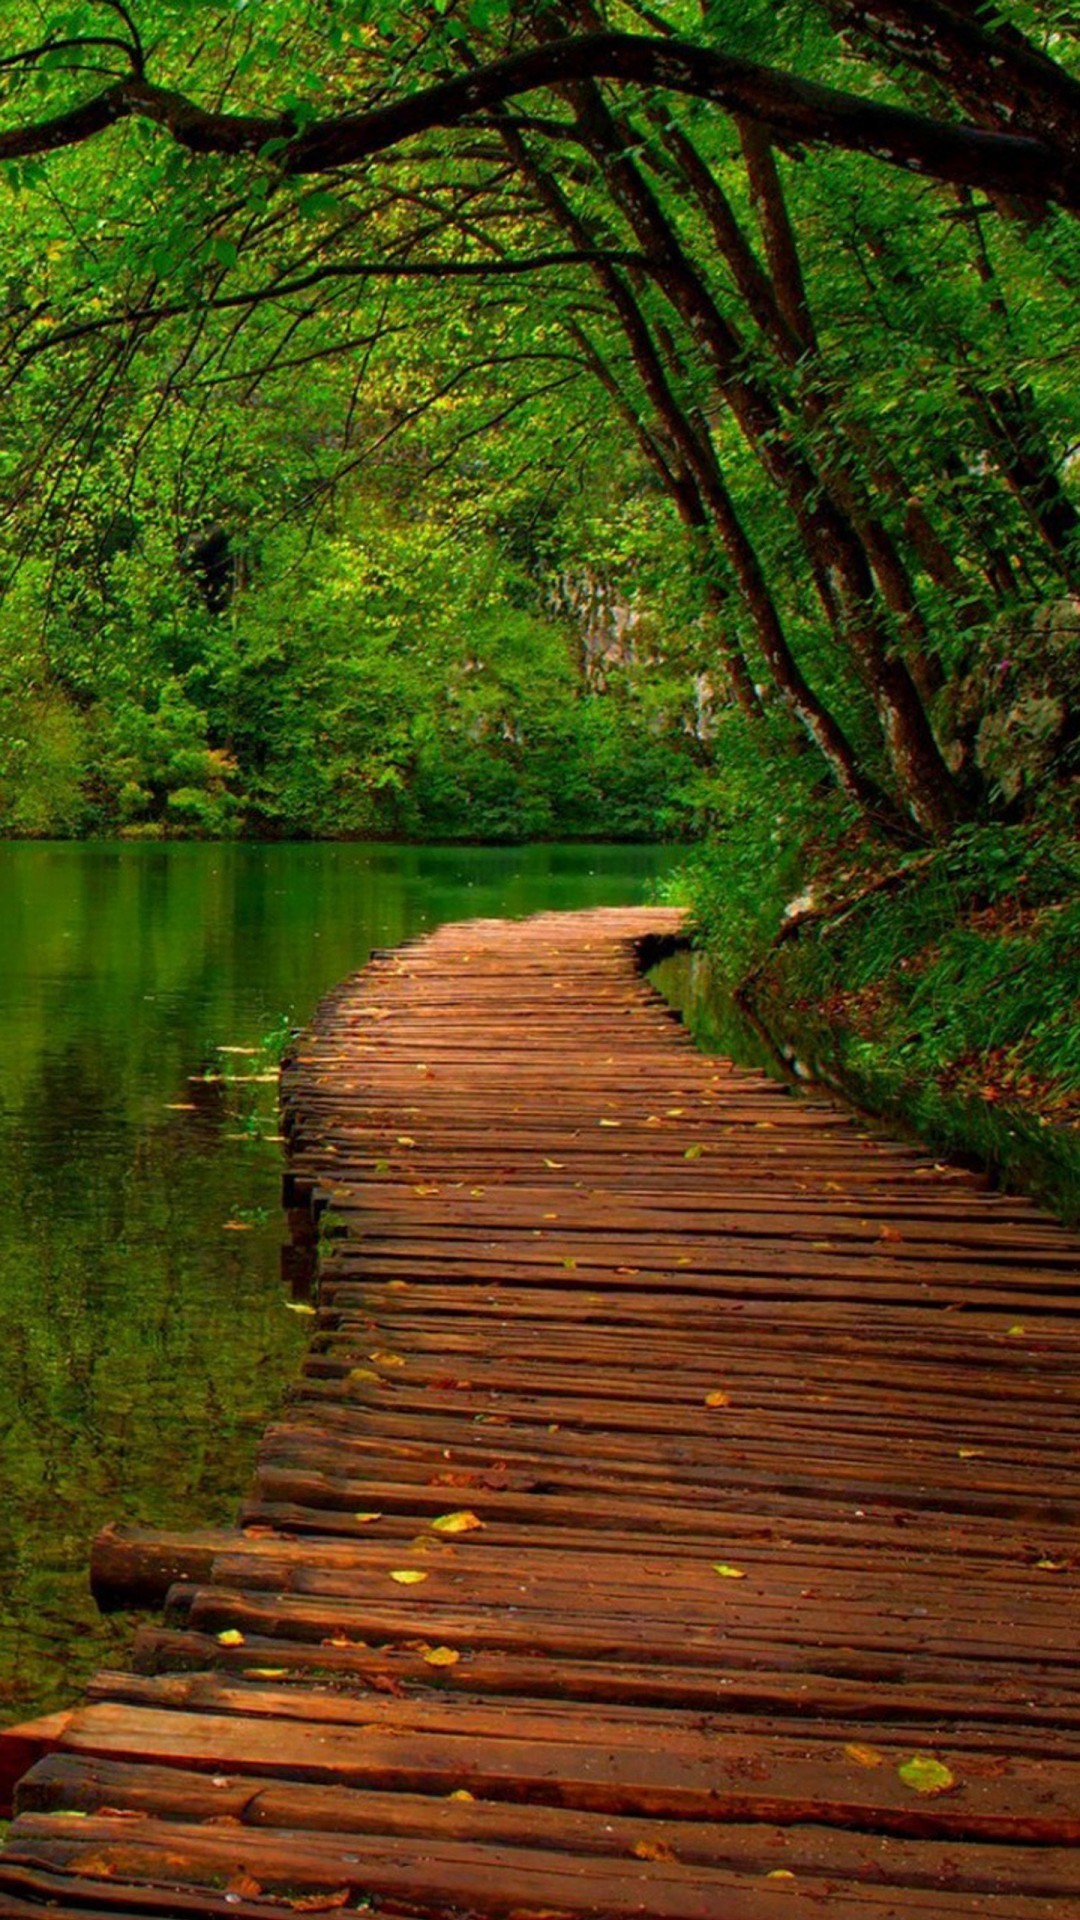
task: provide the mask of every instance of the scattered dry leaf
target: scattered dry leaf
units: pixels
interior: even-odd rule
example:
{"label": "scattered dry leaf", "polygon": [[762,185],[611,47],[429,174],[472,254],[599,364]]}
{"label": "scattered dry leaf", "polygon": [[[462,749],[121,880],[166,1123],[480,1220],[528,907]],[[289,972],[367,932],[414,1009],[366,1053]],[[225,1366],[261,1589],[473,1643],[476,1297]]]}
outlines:
{"label": "scattered dry leaf", "polygon": [[456,1665],[460,1660],[461,1656],[459,1651],[447,1646],[437,1646],[432,1648],[423,1655],[425,1663],[437,1668],[446,1668]]}
{"label": "scattered dry leaf", "polygon": [[443,1514],[430,1522],[431,1527],[440,1534],[451,1535],[462,1534],[482,1528],[485,1524],[472,1510],[458,1510]]}
{"label": "scattered dry leaf", "polygon": [[868,1745],[860,1743],[852,1743],[844,1745],[844,1752],[847,1757],[860,1766],[867,1768],[873,1768],[879,1766],[885,1761],[886,1755],[880,1750]]}
{"label": "scattered dry leaf", "polygon": [[258,1899],[262,1892],[262,1884],[247,1873],[239,1872],[229,1879],[227,1883],[227,1891],[245,1898]]}
{"label": "scattered dry leaf", "polygon": [[667,1842],[643,1839],[634,1843],[631,1849],[632,1856],[642,1860],[664,1862],[677,1862],[678,1856]]}
{"label": "scattered dry leaf", "polygon": [[747,1577],[745,1571],[727,1563],[713,1563],[713,1570],[723,1577],[730,1579],[743,1579]]}
{"label": "scattered dry leaf", "polygon": [[725,1391],[717,1389],[707,1394],[704,1400],[704,1404],[709,1407],[724,1407],[730,1405],[730,1395]]}
{"label": "scattered dry leaf", "polygon": [[389,1577],[398,1584],[405,1586],[415,1585],[427,1579],[428,1575],[427,1571],[416,1569],[391,1570]]}
{"label": "scattered dry leaf", "polygon": [[238,1646],[245,1644],[245,1637],[242,1632],[234,1628],[230,1628],[219,1632],[216,1637],[219,1644],[225,1647]]}

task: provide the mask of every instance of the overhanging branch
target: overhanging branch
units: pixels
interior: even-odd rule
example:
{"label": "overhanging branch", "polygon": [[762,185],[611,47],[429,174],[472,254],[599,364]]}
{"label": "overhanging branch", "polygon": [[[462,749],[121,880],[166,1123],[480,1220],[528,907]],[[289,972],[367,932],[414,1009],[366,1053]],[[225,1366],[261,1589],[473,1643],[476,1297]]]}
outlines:
{"label": "overhanging branch", "polygon": [[950,182],[1080,206],[1080,167],[1073,156],[1042,140],[987,131],[969,124],[951,123],[852,94],[686,40],[603,31],[565,38],[525,49],[377,108],[328,117],[298,132],[290,116],[248,116],[206,110],[179,93],[137,77],[122,80],[65,114],[0,134],[0,160],[24,157],[84,141],[124,118],[140,117],[156,123],[191,152],[266,156],[287,176],[302,177],[352,166],[433,128],[451,128],[509,99],[588,78],[624,82],[703,99],[732,114],[756,121],[786,140],[864,153],[887,163]]}

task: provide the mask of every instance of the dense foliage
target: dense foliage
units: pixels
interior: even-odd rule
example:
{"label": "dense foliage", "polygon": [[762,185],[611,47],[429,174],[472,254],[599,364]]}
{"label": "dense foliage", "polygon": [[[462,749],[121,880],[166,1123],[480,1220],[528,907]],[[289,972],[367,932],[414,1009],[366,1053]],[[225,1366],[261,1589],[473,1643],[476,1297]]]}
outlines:
{"label": "dense foliage", "polygon": [[[645,497],[683,532],[671,574],[695,574],[713,673],[752,730],[775,708],[806,731],[822,775],[889,836],[937,835],[1013,796],[1000,734],[1037,732],[1051,758],[1071,729],[1055,674],[1013,718],[1000,712],[1000,660],[1028,657],[1040,613],[1075,590],[1079,520],[1069,474],[1078,421],[1067,355],[1077,275],[1077,100],[1063,13],[1045,0],[1004,17],[963,0],[788,0],[781,6],[664,7],[483,0],[407,10],[369,0],[278,0],[257,9],[202,0],[88,0],[56,11],[16,0],[2,74],[10,219],[5,229],[8,558],[32,652],[14,670],[55,765],[83,750],[105,773],[104,820],[167,784],[176,817],[220,825],[236,741],[235,683],[249,682],[247,620],[261,635],[283,608],[281,568],[263,577],[263,537],[285,525],[341,578],[341,537],[372,492],[391,547],[415,524],[471,547],[477,572],[416,593],[417,624],[456,625],[460,655],[449,684],[394,625],[428,695],[444,708],[470,651],[479,573],[517,561],[542,591],[547,534],[572,578],[578,562],[563,515],[588,477],[604,469],[613,527]],[[249,573],[229,642],[189,634],[201,559],[216,539],[218,568]],[[402,779],[401,724],[372,762],[336,703],[322,752],[356,755],[346,783],[377,793]],[[358,639],[368,716],[424,703],[365,631]],[[289,824],[339,831],[350,813],[326,767],[310,767],[316,795],[268,801]],[[267,792],[261,767],[243,763],[244,800],[258,816]],[[506,614],[513,655],[544,650],[526,621]],[[233,585],[203,571],[203,597],[219,612]],[[104,742],[71,715],[103,704]],[[164,639],[178,658],[137,672]],[[485,612],[516,598],[507,578]],[[544,711],[539,734],[565,731]]]}

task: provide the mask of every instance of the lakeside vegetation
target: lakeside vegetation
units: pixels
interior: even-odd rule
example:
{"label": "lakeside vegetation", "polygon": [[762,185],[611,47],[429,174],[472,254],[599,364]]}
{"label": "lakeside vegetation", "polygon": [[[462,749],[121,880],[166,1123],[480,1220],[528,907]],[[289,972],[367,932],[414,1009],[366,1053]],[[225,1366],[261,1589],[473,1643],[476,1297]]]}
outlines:
{"label": "lakeside vegetation", "polygon": [[610,1],[443,0],[408,8],[383,0],[10,0],[0,72],[0,365],[6,428],[0,459],[0,833],[15,836],[689,836],[700,844],[682,888],[723,971],[776,1030],[953,1145],[976,1140],[983,1108],[1021,1112],[1071,1167],[1080,1103],[1076,834],[1080,772],[1080,397],[1074,372],[1080,255],[1080,94],[1075,27],[1060,0]]}

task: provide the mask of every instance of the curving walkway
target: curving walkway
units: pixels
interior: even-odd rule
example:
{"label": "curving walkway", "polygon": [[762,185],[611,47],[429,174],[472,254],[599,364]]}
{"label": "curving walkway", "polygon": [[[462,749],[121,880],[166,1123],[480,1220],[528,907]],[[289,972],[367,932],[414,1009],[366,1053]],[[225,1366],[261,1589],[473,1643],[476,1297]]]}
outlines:
{"label": "curving walkway", "polygon": [[328,998],[284,1082],[293,1208],[324,1210],[321,1306],[302,1380],[261,1448],[255,1489],[235,1531],[174,1538],[111,1530],[94,1568],[105,1597],[170,1595],[167,1624],[139,1630],[131,1673],[103,1675],[85,1705],[23,1736],[28,1773],[0,1866],[0,1917],[235,1915],[363,1909],[441,1916],[655,1916],[657,1920],[1037,1920],[1080,1917],[1078,1243],[1035,1211],[815,1100],[698,1053],[636,973],[635,942],[677,923],[663,911],[615,911],[455,926],[378,960]]}

